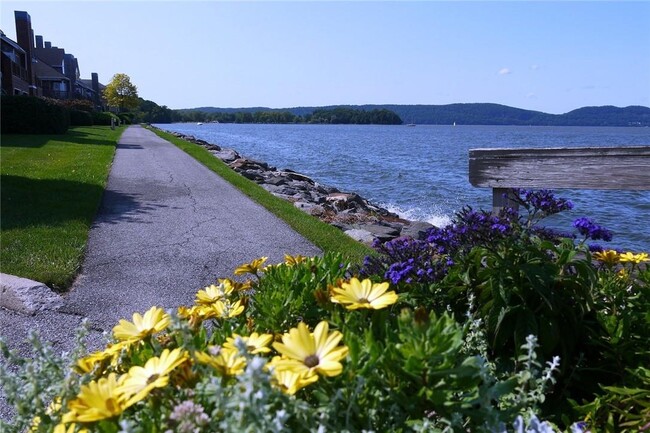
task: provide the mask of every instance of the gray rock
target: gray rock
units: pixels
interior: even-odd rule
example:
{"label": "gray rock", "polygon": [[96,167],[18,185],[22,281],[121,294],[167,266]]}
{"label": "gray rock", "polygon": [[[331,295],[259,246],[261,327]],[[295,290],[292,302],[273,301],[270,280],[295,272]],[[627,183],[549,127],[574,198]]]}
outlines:
{"label": "gray rock", "polygon": [[256,182],[261,182],[265,180],[263,176],[258,172],[253,170],[245,170],[240,172],[240,174],[248,179],[253,181]]}
{"label": "gray rock", "polygon": [[282,176],[272,175],[266,179],[264,183],[274,185],[278,186],[281,185],[286,185],[287,183],[287,179]]}
{"label": "gray rock", "polygon": [[423,240],[425,236],[428,229],[435,227],[431,224],[426,222],[418,221],[414,221],[409,224],[404,226],[401,231],[400,236],[408,236],[414,239]]}
{"label": "gray rock", "polygon": [[372,234],[376,238],[382,241],[390,240],[400,235],[400,230],[393,227],[381,225],[371,224],[373,225],[364,225],[360,228]]}
{"label": "gray rock", "polygon": [[302,210],[307,213],[314,216],[321,215],[325,212],[323,207],[313,203],[302,201],[297,201],[293,203],[295,207]]}
{"label": "gray rock", "polygon": [[24,278],[17,277],[12,275],[0,273],[0,307],[15,311],[32,315],[39,311],[48,310],[57,310],[63,306],[63,298],[54,292],[48,287],[42,283]]}
{"label": "gray rock", "polygon": [[223,149],[220,151],[212,153],[218,158],[225,162],[231,162],[236,160],[240,158],[240,155],[235,151],[231,149]]}
{"label": "gray rock", "polygon": [[375,240],[373,234],[366,230],[360,229],[351,229],[344,232],[344,233],[356,240],[369,245]]}
{"label": "gray rock", "polygon": [[310,185],[314,185],[315,183],[312,179],[305,175],[295,172],[291,170],[285,169],[283,173],[285,176],[293,180],[295,180],[309,183]]}

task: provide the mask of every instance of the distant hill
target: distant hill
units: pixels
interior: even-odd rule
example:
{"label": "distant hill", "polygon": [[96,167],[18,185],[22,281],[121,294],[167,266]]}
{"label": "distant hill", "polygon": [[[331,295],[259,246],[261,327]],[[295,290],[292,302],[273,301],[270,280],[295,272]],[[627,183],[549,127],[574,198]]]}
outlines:
{"label": "distant hill", "polygon": [[297,116],[305,116],[321,109],[349,108],[368,111],[385,109],[395,112],[405,123],[426,124],[489,125],[522,125],[545,126],[650,126],[650,108],[642,106],[631,106],[622,108],[613,106],[585,107],[574,110],[564,114],[557,115],[511,107],[499,104],[483,103],[461,103],[444,105],[397,105],[393,104],[379,105],[340,105],[320,107],[297,107],[278,109],[272,109],[265,107],[232,108],[200,107],[189,109],[175,110],[181,113],[185,113],[195,111],[209,113],[253,113],[263,111],[287,111]]}

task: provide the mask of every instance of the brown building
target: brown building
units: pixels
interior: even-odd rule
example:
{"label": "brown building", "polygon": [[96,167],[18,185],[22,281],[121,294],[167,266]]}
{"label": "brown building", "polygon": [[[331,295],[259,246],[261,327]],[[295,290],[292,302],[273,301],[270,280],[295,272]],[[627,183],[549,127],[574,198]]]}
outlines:
{"label": "brown building", "polygon": [[24,11],[15,11],[16,35],[17,42],[12,41],[2,32],[2,94],[41,96],[59,99],[86,99],[92,101],[98,107],[104,106],[102,91],[105,86],[100,84],[96,73],[91,74],[91,79],[81,79],[78,58],[62,49],[52,45],[49,41],[44,41],[42,35],[35,36],[31,23],[31,19],[28,13]]}

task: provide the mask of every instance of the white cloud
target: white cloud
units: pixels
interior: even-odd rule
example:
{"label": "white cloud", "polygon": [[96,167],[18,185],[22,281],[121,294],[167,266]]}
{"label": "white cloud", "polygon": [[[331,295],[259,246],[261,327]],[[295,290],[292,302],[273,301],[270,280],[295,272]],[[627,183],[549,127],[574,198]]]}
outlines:
{"label": "white cloud", "polygon": [[498,71],[499,76],[500,75],[508,75],[512,73],[512,71],[508,68],[503,68]]}

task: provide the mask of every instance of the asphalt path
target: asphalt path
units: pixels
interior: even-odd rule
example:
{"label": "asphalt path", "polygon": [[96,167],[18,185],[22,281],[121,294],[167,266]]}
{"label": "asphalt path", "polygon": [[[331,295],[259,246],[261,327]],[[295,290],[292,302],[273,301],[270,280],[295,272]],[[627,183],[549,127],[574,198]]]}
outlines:
{"label": "asphalt path", "polygon": [[[219,278],[230,277],[237,266],[262,256],[269,256],[268,264],[282,262],[284,254],[318,255],[321,251],[292,230],[288,225],[248,198],[231,185],[170,143],[141,126],[130,126],[120,138],[100,210],[91,229],[82,271],[64,298],[64,307],[57,311],[44,311],[31,316],[0,309],[0,334],[11,347],[26,355],[30,352],[27,340],[30,330],[35,330],[59,352],[70,351],[73,347],[75,331],[84,318],[88,318],[92,328],[87,342],[91,349],[96,349],[105,342],[106,335],[121,318],[131,319],[133,312],[144,312],[154,305],[169,309],[192,303],[197,290],[214,282]],[[0,418],[6,418],[9,411],[0,400]]]}

